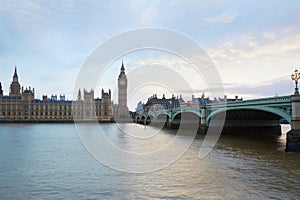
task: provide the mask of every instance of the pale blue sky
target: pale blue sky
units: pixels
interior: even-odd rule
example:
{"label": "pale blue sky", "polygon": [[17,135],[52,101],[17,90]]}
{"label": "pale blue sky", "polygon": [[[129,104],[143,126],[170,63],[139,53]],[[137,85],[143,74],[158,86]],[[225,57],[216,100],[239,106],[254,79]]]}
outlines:
{"label": "pale blue sky", "polygon": [[[90,53],[101,43],[115,35],[133,29],[147,27],[157,27],[175,30],[193,39],[204,48],[215,64],[223,80],[226,92],[229,96],[239,94],[245,98],[268,96],[276,94],[283,95],[291,93],[293,89],[293,85],[289,77],[294,68],[300,65],[300,1],[265,0],[233,1],[218,0],[206,1],[197,0],[187,1],[182,0],[164,1],[157,0],[143,1],[134,0],[130,1],[58,1],[0,0],[0,80],[7,95],[11,80],[14,66],[17,65],[19,73],[21,84],[27,86],[32,86],[36,88],[38,99],[42,94],[63,93],[71,96],[77,75],[82,64]],[[104,86],[106,90],[115,83],[119,71],[110,74],[112,81]],[[124,57],[125,63],[130,70],[131,59]],[[116,70],[120,63],[115,63]]]}

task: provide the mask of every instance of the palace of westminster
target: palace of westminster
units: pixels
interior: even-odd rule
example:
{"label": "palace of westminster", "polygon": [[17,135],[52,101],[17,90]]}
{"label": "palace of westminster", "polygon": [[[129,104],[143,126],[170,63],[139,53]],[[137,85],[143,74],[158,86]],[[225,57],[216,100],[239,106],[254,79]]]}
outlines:
{"label": "palace of westminster", "polygon": [[17,120],[24,121],[30,121],[69,122],[75,121],[74,120],[96,120],[104,122],[107,121],[114,121],[115,118],[128,117],[127,98],[127,79],[123,62],[122,61],[121,71],[118,80],[118,105],[113,105],[111,98],[111,89],[107,94],[102,88],[102,99],[94,98],[94,90],[87,91],[85,88],[82,95],[81,89],[78,90],[77,100],[66,100],[64,95],[60,95],[58,100],[57,95],[53,95],[49,99],[45,94],[42,99],[35,99],[35,89],[30,87],[25,89],[20,85],[17,72],[17,68],[15,68],[13,78],[8,96],[3,95],[3,89],[0,81],[0,120],[17,121]]}

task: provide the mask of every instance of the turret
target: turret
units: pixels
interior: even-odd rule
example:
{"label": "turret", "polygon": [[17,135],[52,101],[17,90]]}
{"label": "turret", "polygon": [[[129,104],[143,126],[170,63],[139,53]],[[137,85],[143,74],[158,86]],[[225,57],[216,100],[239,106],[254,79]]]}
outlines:
{"label": "turret", "polygon": [[22,99],[23,101],[27,101],[32,102],[30,101],[34,100],[34,88],[32,89],[29,85],[28,89],[26,86],[25,90],[23,86],[22,88],[22,92],[21,96],[22,94]]}
{"label": "turret", "polygon": [[65,95],[62,95],[61,93],[60,97],[60,101],[65,101]]}
{"label": "turret", "polygon": [[80,101],[82,100],[81,90],[79,88],[78,93],[77,100]]}
{"label": "turret", "polygon": [[94,99],[94,90],[92,89],[91,88],[89,93],[85,88],[84,90],[84,101],[87,102],[92,103]]}

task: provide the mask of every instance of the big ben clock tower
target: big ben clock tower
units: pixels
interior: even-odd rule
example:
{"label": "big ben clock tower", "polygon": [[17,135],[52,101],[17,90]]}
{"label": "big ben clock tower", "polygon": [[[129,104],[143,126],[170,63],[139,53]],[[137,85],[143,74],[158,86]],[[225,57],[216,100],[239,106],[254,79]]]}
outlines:
{"label": "big ben clock tower", "polygon": [[122,60],[122,64],[120,73],[118,79],[118,117],[123,118],[129,117],[128,116],[129,112],[128,114],[127,101],[127,78],[125,72],[125,68],[123,62]]}

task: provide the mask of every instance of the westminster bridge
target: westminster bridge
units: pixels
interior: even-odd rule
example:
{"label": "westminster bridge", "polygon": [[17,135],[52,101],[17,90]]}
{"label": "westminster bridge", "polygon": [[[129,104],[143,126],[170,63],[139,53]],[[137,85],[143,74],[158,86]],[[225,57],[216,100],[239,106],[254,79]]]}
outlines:
{"label": "westminster bridge", "polygon": [[[300,151],[300,95],[296,94],[291,96],[278,96],[274,97],[239,101],[206,104],[194,106],[185,106],[169,109],[162,109],[148,112],[136,119],[140,123],[167,126],[173,128],[178,128],[181,123],[189,123],[188,118],[198,118],[199,126],[198,132],[201,134],[205,134],[208,127],[215,126],[219,126],[223,128],[224,134],[227,131],[231,133],[237,129],[241,132],[249,130],[260,130],[264,133],[270,132],[275,133],[281,133],[280,122],[284,121],[290,124],[292,129],[287,135],[287,150],[296,151]],[[191,120],[193,124],[196,121]],[[183,119],[185,115],[185,121]]]}

